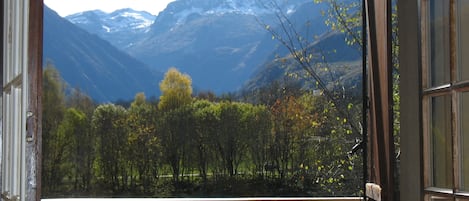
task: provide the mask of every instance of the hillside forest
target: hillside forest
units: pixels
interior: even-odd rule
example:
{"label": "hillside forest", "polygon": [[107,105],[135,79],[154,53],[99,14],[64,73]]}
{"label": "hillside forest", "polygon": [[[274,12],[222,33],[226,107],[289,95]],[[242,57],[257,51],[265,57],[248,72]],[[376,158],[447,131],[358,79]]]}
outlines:
{"label": "hillside forest", "polygon": [[199,197],[286,196],[322,196],[359,195],[362,184],[361,156],[348,153],[361,135],[351,129],[349,122],[360,118],[360,97],[348,96],[347,110],[355,119],[348,119],[339,114],[335,105],[319,94],[304,89],[287,79],[283,82],[276,82],[255,92],[238,97],[228,94],[219,97],[210,92],[192,93],[191,77],[171,67],[160,84],[161,98],[148,100],[142,92],[137,94],[130,104],[95,104],[90,97],[76,89],[67,92],[62,78],[54,66],[48,65],[43,71],[43,156],[42,189],[44,197]]}

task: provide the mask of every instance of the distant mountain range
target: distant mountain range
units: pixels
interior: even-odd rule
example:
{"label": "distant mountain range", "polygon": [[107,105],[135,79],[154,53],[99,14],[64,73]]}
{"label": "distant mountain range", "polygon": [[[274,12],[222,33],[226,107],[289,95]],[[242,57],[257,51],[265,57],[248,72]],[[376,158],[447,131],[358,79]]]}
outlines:
{"label": "distant mountain range", "polygon": [[162,77],[162,73],[150,68],[143,63],[135,59],[126,53],[119,50],[108,42],[84,30],[79,28],[68,21],[62,18],[55,12],[47,7],[45,7],[44,14],[44,61],[53,63],[70,87],[77,87],[88,94],[94,99],[101,102],[115,101],[119,99],[131,99],[137,92],[144,92],[148,96],[155,96],[159,94],[158,84]]}
{"label": "distant mountain range", "polygon": [[95,10],[78,13],[67,16],[65,18],[77,26],[106,40],[119,49],[124,50],[143,37],[148,32],[156,17],[156,16],[144,11],[136,11],[128,8],[117,10],[111,13],[106,13],[100,10]]}
{"label": "distant mountain range", "polygon": [[[318,38],[310,48],[319,48],[327,52],[341,52],[336,55],[327,55],[333,61],[352,61],[361,57],[354,49],[345,45],[343,33],[328,33],[329,29],[324,23],[325,18],[321,13],[326,7],[306,0],[177,0],[168,5],[166,9],[155,16],[145,12],[124,9],[109,13],[96,10],[74,14],[66,17],[69,23],[47,9],[45,15],[45,56],[53,60],[63,74],[66,81],[89,91],[92,97],[99,100],[115,100],[119,98],[131,99],[136,91],[140,90],[151,95],[157,95],[159,83],[162,77],[162,72],[173,66],[192,77],[195,90],[213,91],[218,94],[240,91],[244,87],[262,83],[260,77],[277,77],[268,75],[266,69],[275,58],[288,56],[289,52],[279,44],[265,28],[264,24],[269,24],[274,30],[279,26],[278,14],[279,10],[288,17],[299,33],[310,38]],[[129,89],[120,95],[114,94],[115,89]],[[104,77],[98,76],[104,73]]]}

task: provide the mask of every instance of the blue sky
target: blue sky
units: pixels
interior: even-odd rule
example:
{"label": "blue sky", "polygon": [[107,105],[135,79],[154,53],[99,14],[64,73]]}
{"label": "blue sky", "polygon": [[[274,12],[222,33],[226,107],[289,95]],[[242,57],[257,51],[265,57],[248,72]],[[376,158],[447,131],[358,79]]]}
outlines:
{"label": "blue sky", "polygon": [[68,15],[80,12],[90,10],[100,9],[106,12],[111,12],[123,8],[132,8],[135,10],[144,10],[153,14],[156,15],[167,6],[167,4],[176,0],[44,0],[44,3],[49,7],[54,10],[60,15],[64,17]]}

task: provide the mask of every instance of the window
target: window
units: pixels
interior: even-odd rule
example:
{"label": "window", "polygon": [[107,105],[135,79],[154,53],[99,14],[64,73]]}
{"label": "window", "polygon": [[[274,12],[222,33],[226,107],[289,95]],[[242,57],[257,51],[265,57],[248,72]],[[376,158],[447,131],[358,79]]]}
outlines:
{"label": "window", "polygon": [[[325,94],[307,90],[316,89],[320,82],[309,78],[310,73],[304,72],[287,59],[274,59],[273,67],[279,81],[254,90],[246,90],[246,95],[241,98],[207,92],[193,95],[183,90],[185,96],[174,97],[171,105],[156,98],[141,105],[130,103],[124,107],[101,103],[95,107],[92,103],[85,108],[80,105],[66,102],[67,98],[63,91],[47,87],[49,78],[48,69],[44,69],[43,83],[43,123],[43,131],[42,190],[44,198],[74,196],[153,196],[157,197],[214,196],[234,197],[247,196],[357,196],[362,193],[362,171],[360,155],[351,155],[347,153],[360,137],[361,115],[359,111],[362,103],[360,92],[360,57],[354,57],[351,64],[337,64],[330,67],[308,64],[331,79],[340,78],[335,85],[327,79],[324,89],[330,82],[331,88],[338,88],[329,96],[338,96],[347,117],[335,112],[335,104],[318,95]],[[159,37],[171,36],[177,44],[186,43],[184,34],[188,32],[191,39],[200,28],[192,28],[203,24],[204,33],[189,47],[195,49],[184,48],[184,53],[208,54],[202,58],[215,58],[213,62],[199,60],[198,56],[177,56],[167,67],[173,65],[194,78],[194,85],[203,90],[194,72],[189,71],[202,62],[207,70],[201,75],[205,81],[214,78],[221,81],[222,72],[211,77],[207,65],[224,60],[220,55],[236,55],[240,48],[232,41],[219,39],[209,40],[216,35],[209,35],[217,26],[209,27],[219,22],[239,24],[248,17],[249,26],[258,27],[252,32],[242,28],[237,29],[250,34],[260,33],[260,41],[267,36],[268,41],[277,46],[277,40],[271,40],[273,34],[265,30],[267,26],[258,26],[256,18],[244,15],[239,19],[234,14],[217,16],[219,20],[194,13],[186,23],[195,23],[168,29],[182,34],[165,34]],[[58,70],[63,67],[71,69],[70,65],[61,62],[66,56],[47,55],[47,49],[61,38],[50,34],[65,31],[66,40],[76,33],[82,33],[80,39],[67,50],[67,42],[58,42],[59,52],[72,52],[85,43],[102,44],[94,41],[86,41],[84,36],[90,36],[53,14],[47,7],[45,13],[44,48],[45,58],[51,59]],[[306,59],[312,63],[314,54],[308,54],[306,49],[298,57],[299,61]],[[258,50],[257,43],[252,43],[245,39],[250,43],[240,47],[257,45],[245,53],[252,55]],[[72,54],[74,61],[79,54],[93,52],[93,47]],[[184,77],[174,70],[169,70],[168,77]],[[310,43],[299,37],[297,42],[308,48]],[[211,41],[223,41],[213,48],[206,44]],[[47,90],[59,94],[60,98],[49,97]],[[221,87],[229,82],[219,82],[208,87]],[[163,45],[152,45],[171,49],[169,41]],[[277,73],[292,68],[294,74]],[[77,116],[86,116],[82,122],[74,121]],[[229,73],[229,78],[242,79],[234,73]],[[92,53],[88,57],[98,58],[103,55]],[[233,29],[227,36],[232,37],[237,30]],[[204,50],[196,51],[196,45],[201,45]],[[248,116],[248,112],[265,112]],[[346,80],[349,84],[342,87],[342,80]],[[82,74],[76,73],[69,77],[75,78]],[[316,23],[322,25],[325,21],[321,19]],[[168,93],[162,92],[164,98],[169,97]],[[352,49],[354,55],[358,55],[356,49]],[[93,74],[105,75],[102,71]],[[224,29],[231,28],[227,26],[219,26]],[[272,48],[264,50],[269,54]],[[152,91],[158,91],[156,84]],[[53,30],[53,25],[61,25]],[[329,41],[337,41],[336,37]]]}
{"label": "window", "polygon": [[422,13],[424,17],[422,25],[423,41],[423,73],[422,77],[424,125],[424,174],[425,200],[469,200],[469,123],[469,83],[469,61],[467,57],[469,45],[468,35],[469,29],[469,0],[428,0],[423,2]]}
{"label": "window", "polygon": [[26,146],[26,124],[23,124],[26,120],[27,83],[28,76],[27,72],[28,60],[27,54],[28,50],[28,14],[27,10],[28,6],[26,1],[4,1],[3,24],[4,35],[3,40],[3,73],[2,94],[1,98],[3,102],[2,117],[4,124],[2,128],[2,158],[2,178],[1,195],[4,200],[26,198],[25,188],[26,182],[26,158],[25,154]]}

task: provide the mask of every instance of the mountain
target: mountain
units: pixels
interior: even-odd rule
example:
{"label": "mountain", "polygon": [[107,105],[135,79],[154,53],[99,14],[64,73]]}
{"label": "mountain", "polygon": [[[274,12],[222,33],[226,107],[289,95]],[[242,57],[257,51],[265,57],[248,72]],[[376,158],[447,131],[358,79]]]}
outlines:
{"label": "mountain", "polygon": [[49,61],[53,63],[70,87],[78,87],[83,91],[87,93],[94,99],[100,102],[115,101],[119,99],[132,99],[137,92],[144,92],[148,96],[156,96],[158,92],[158,83],[162,79],[163,75],[149,68],[144,64],[116,48],[108,42],[74,25],[67,20],[63,19],[55,12],[45,6],[44,15],[44,61]]}
{"label": "mountain", "polygon": [[[348,89],[353,89],[358,93],[358,85],[361,81],[361,53],[357,46],[350,46],[345,43],[345,35],[338,32],[331,32],[322,35],[316,42],[310,44],[307,48],[309,52],[316,52],[313,62],[321,66],[316,71],[323,81],[329,85],[338,81]],[[284,56],[276,58],[269,61],[260,66],[257,70],[244,85],[242,91],[244,93],[257,90],[267,86],[276,81],[281,83],[285,81],[285,76],[292,73],[305,76],[305,72],[298,63],[289,53]],[[298,76],[299,79],[294,79],[304,87],[315,89],[315,80]],[[327,68],[327,71],[323,70]]]}
{"label": "mountain", "polygon": [[[127,26],[135,19],[135,15],[125,14],[132,11],[128,9],[124,9],[108,14],[101,11],[90,11],[67,16],[68,20],[109,41],[121,41],[116,38],[117,33],[122,33],[122,38],[130,40],[118,46],[127,53],[155,70],[163,72],[170,67],[175,67],[191,76],[196,91],[212,91],[219,94],[239,91],[244,87],[257,83],[262,84],[256,81],[270,64],[276,58],[288,56],[289,51],[278,42],[266,28],[268,24],[271,30],[280,33],[282,25],[278,17],[288,17],[290,25],[304,38],[314,39],[309,44],[319,51],[336,53],[327,55],[329,62],[346,61],[356,60],[359,55],[344,43],[344,34],[330,32],[329,28],[324,23],[326,18],[321,13],[328,8],[322,4],[316,4],[309,0],[176,0],[168,5],[166,9],[159,13],[151,24],[146,21],[145,25],[150,24],[136,34],[133,32],[137,26]],[[121,16],[121,20],[111,21]],[[289,37],[281,34],[284,38]]]}
{"label": "mountain", "polygon": [[100,10],[95,10],[77,13],[64,17],[69,21],[90,33],[95,34],[111,43],[112,44],[122,50],[126,49],[142,37],[149,31],[152,23],[157,17],[145,11],[136,11],[129,8],[121,9],[110,13],[106,13]]}
{"label": "mountain", "polygon": [[276,9],[279,8],[288,15],[309,6],[309,16],[303,16],[304,20],[321,16],[319,7],[313,4],[308,0],[278,0],[276,5],[270,0],[259,1],[245,0],[178,0],[169,4],[165,10],[159,13],[146,37],[125,50],[131,55],[158,70],[164,71],[170,67],[175,66],[192,77],[194,84],[201,90],[210,90],[219,94],[239,90],[257,67],[267,61],[277,43],[265,29],[264,23],[274,23],[276,19]]}

